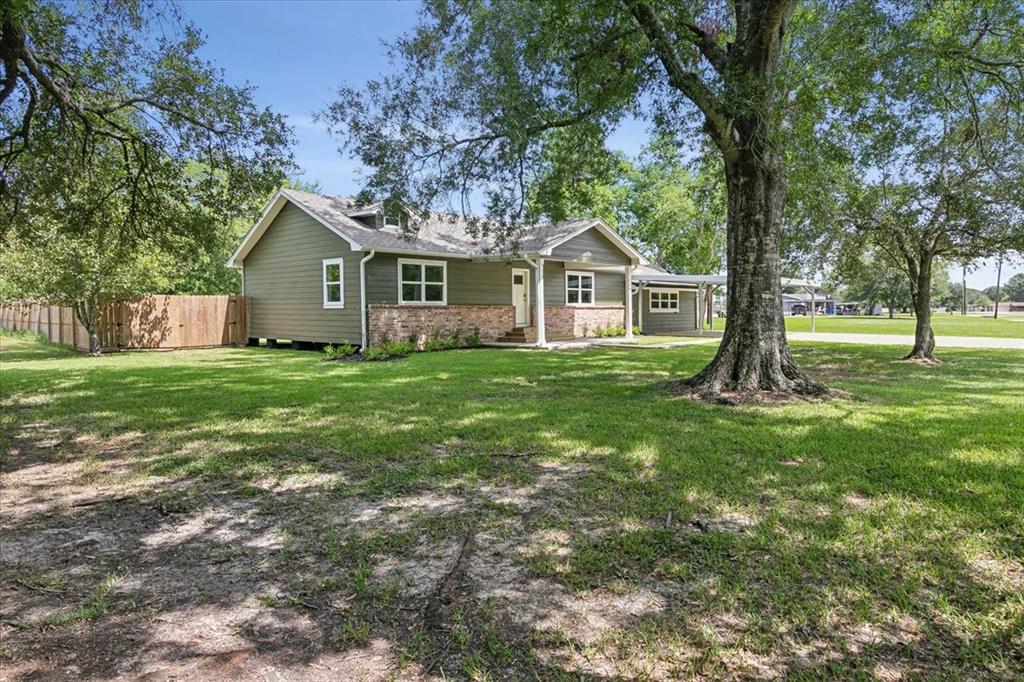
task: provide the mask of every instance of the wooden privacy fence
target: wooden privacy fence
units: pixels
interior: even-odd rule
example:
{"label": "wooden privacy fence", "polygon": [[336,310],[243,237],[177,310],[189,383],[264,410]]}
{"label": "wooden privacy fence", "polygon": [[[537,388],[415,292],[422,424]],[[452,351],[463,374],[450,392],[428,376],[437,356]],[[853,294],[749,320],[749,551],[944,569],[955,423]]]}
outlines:
{"label": "wooden privacy fence", "polygon": [[[127,349],[167,349],[212,346],[243,345],[247,342],[245,297],[240,295],[183,296],[179,295],[149,295],[131,299],[111,302],[100,307],[98,312],[97,331],[104,351]],[[87,331],[77,320],[71,307],[24,302],[0,302],[0,328],[16,331],[22,330],[41,334],[53,342],[71,345],[81,350],[89,350],[89,340]]]}

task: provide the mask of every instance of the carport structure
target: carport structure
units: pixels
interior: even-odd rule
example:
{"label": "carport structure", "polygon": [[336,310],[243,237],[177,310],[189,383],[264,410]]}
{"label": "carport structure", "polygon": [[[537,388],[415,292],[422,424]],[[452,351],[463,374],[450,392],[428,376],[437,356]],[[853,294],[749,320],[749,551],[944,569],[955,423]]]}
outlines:
{"label": "carport structure", "polygon": [[[643,314],[643,291],[665,287],[696,291],[696,329],[698,334],[703,334],[703,321],[706,314],[706,301],[708,294],[718,287],[727,285],[727,275],[708,275],[672,274],[653,266],[638,266],[632,276],[633,290],[638,296],[640,305],[638,306],[640,331],[644,333]],[[797,287],[811,295],[811,331],[815,332],[815,295],[821,288],[820,284],[812,280],[800,278],[781,278],[781,285],[789,287]]]}

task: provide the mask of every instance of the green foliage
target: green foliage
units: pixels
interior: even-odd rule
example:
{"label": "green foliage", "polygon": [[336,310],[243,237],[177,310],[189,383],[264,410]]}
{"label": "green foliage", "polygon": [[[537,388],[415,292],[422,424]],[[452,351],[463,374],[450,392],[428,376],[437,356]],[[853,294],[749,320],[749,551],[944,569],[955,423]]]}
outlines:
{"label": "green foliage", "polygon": [[0,246],[11,277],[3,286],[5,295],[30,296],[73,305],[81,322],[92,332],[96,306],[102,299],[148,292],[217,292],[238,290],[237,274],[226,270],[222,263],[262,201],[282,182],[291,163],[291,134],[282,117],[255,105],[251,86],[236,87],[225,82],[221,71],[199,57],[202,36],[170,5],[137,2],[64,4],[50,0],[26,0],[4,14],[3,39],[12,56],[2,66],[13,87],[0,90],[0,126],[8,137],[0,156]]}
{"label": "green foliage", "polygon": [[696,171],[691,170],[672,140],[661,136],[644,148],[637,159],[631,160],[621,154],[599,149],[592,151],[595,161],[588,177],[565,177],[567,166],[580,175],[584,167],[571,165],[563,158],[565,131],[558,130],[546,137],[542,151],[546,159],[543,173],[531,187],[531,203],[537,211],[556,220],[596,216],[616,229],[633,244],[652,262],[674,272],[715,273],[723,266],[725,242],[725,190],[719,161],[709,154],[703,155]]}
{"label": "green foliage", "polygon": [[358,351],[357,347],[347,342],[335,345],[331,344],[326,345],[323,350],[325,355],[325,359],[332,360],[353,356]]}
{"label": "green foliage", "polygon": [[1007,280],[1004,286],[1004,290],[1006,295],[1006,300],[1015,301],[1024,301],[1024,273],[1014,275],[1014,276]]}
{"label": "green foliage", "polygon": [[[281,116],[255,105],[253,87],[228,85],[218,67],[202,59],[203,37],[173,5],[132,0],[115,3],[80,3],[71,5],[53,0],[25,0],[4,13],[5,75],[13,87],[0,90],[0,127],[7,136],[0,160],[0,238],[10,231],[34,241],[35,220],[42,215],[61,223],[60,198],[69,187],[82,185],[81,175],[107,173],[113,194],[78,195],[71,213],[84,214],[114,198],[122,207],[110,229],[130,241],[154,231],[170,242],[180,235],[206,234],[216,225],[249,215],[249,198],[268,195],[279,185],[291,163],[291,132]],[[63,220],[66,232],[78,229],[74,220]]]}
{"label": "green foliage", "polygon": [[834,223],[850,239],[867,242],[905,273],[919,314],[925,314],[934,299],[942,302],[946,293],[935,286],[942,267],[938,259],[971,260],[1019,248],[1024,242],[1024,126],[1024,75],[1019,57],[1024,47],[1024,8],[1019,3],[991,2],[974,5],[946,1],[913,6],[907,14],[892,13],[882,6],[874,6],[873,51],[860,60],[872,76],[853,83],[846,110],[836,110],[835,139],[849,149],[852,171],[838,188],[841,218]]}
{"label": "green foliage", "polygon": [[430,336],[423,344],[423,350],[429,352],[458,349],[463,346],[471,347],[479,345],[480,341],[479,330],[475,330],[470,335],[462,336],[460,331],[456,330],[446,335],[441,328],[436,326],[431,329]]}
{"label": "green foliage", "polygon": [[850,301],[862,301],[869,310],[878,302],[886,307],[891,315],[895,312],[910,308],[912,304],[910,285],[906,272],[892,264],[889,260],[874,251],[860,251],[861,244],[848,242],[841,251],[834,278],[843,288],[843,299]]}
{"label": "green foliage", "polygon": [[[625,326],[620,325],[618,326],[596,327],[593,331],[595,337],[599,338],[612,337],[620,337],[625,335],[626,331]],[[638,327],[634,326],[634,332],[639,334]]]}
{"label": "green foliage", "polygon": [[364,360],[371,361],[378,361],[401,358],[406,356],[416,351],[416,346],[413,342],[407,341],[387,341],[376,345],[370,346],[363,351],[362,356]]}

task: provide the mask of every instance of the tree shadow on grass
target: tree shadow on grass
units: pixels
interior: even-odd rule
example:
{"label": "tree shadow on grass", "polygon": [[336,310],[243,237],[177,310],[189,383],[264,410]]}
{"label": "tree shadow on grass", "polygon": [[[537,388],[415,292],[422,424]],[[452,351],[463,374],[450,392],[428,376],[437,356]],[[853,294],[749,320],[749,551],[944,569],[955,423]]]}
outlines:
{"label": "tree shadow on grass", "polygon": [[[872,371],[839,378],[864,401],[735,410],[669,397],[657,387],[666,377],[699,369],[711,350],[687,347],[676,351],[588,351],[570,354],[474,351],[416,356],[397,364],[324,367],[312,356],[276,351],[217,351],[77,368],[33,362],[5,372],[4,403],[19,408],[4,430],[13,451],[6,461],[3,536],[5,642],[14,674],[50,676],[74,666],[81,677],[184,674],[244,677],[275,671],[310,677],[367,673],[469,677],[482,670],[497,678],[524,676],[605,679],[693,674],[713,676],[943,674],[961,671],[1012,678],[1021,608],[1013,600],[1020,557],[1021,453],[1008,447],[1015,404],[1006,404],[1021,370],[1003,357],[917,373],[885,362],[880,351],[798,352],[803,363],[871,363]],[[36,490],[27,486],[46,471],[58,476]],[[121,447],[108,445],[122,434],[136,434]],[[68,497],[45,494],[57,482]]]}

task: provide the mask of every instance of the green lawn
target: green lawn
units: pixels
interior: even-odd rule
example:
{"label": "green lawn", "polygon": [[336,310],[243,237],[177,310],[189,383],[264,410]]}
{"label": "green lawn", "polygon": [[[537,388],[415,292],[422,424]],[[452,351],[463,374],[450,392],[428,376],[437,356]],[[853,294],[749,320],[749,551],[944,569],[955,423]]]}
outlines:
{"label": "green lawn", "polygon": [[[185,665],[229,665],[239,668],[188,668],[199,676],[273,670],[286,677],[313,666],[340,679],[383,667],[392,675],[492,679],[594,679],[698,676],[759,679],[771,675],[813,678],[892,676],[1020,678],[1024,656],[1024,364],[1019,352],[946,349],[936,367],[897,362],[903,348],[794,343],[797,361],[855,400],[734,408],[699,403],[664,391],[665,380],[697,371],[715,353],[713,343],[666,350],[607,348],[555,352],[485,349],[422,354],[389,363],[324,363],[316,353],[248,348],[122,354],[90,359],[22,336],[0,338],[3,473],[0,662],[10,675],[52,676],[74,664],[82,677],[135,676]],[[195,653],[216,641],[235,655],[210,661]]]}
{"label": "green lawn", "polygon": [[[945,313],[936,313],[932,319],[933,332],[938,336],[966,336],[1016,338],[1024,338],[1024,315],[1002,316],[997,319],[987,317],[952,315]],[[903,315],[890,320],[887,316],[856,317],[852,316],[817,316],[815,325],[817,332],[842,333],[898,334],[913,335],[916,321],[912,316]],[[809,316],[790,316],[786,318],[786,331],[808,332],[811,330],[811,320]],[[725,328],[722,323],[716,319],[715,328]]]}

